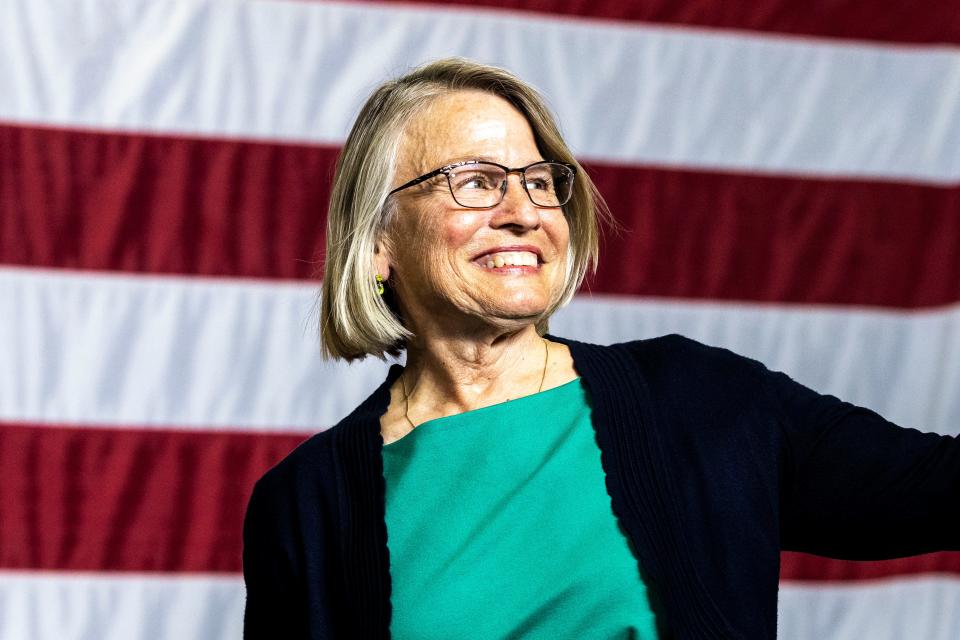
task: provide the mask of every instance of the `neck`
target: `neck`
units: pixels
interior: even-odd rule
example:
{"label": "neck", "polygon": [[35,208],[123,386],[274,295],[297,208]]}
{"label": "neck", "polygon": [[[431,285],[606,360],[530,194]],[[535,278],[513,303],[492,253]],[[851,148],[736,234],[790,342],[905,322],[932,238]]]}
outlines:
{"label": "neck", "polygon": [[492,332],[482,336],[447,336],[411,341],[407,351],[407,364],[403,382],[409,395],[410,411],[418,416],[418,422],[435,417],[472,410],[538,391],[543,381],[546,357],[544,342],[532,324],[517,330]]}

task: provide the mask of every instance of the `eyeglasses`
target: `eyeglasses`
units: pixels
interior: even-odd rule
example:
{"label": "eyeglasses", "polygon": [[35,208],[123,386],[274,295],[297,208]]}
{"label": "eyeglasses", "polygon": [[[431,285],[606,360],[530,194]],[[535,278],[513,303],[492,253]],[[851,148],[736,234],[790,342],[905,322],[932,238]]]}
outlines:
{"label": "eyeglasses", "polygon": [[576,170],[574,166],[566,163],[547,161],[536,162],[521,168],[511,168],[492,162],[470,160],[446,165],[414,179],[391,191],[390,195],[444,173],[451,194],[455,202],[463,207],[481,209],[494,207],[502,201],[507,191],[507,178],[510,173],[519,173],[524,190],[532,203],[539,207],[560,207],[571,199]]}

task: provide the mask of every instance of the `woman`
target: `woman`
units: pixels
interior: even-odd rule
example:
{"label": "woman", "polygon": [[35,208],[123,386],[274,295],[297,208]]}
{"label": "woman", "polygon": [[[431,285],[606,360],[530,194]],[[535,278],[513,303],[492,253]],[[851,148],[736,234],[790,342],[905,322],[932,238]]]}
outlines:
{"label": "woman", "polygon": [[248,638],[417,637],[775,638],[779,553],[786,548],[843,558],[885,558],[958,547],[957,495],[960,490],[960,445],[952,438],[902,429],[865,410],[813,392],[753,361],[676,336],[603,347],[547,336],[547,320],[571,297],[597,256],[597,216],[604,209],[595,189],[567,148],[540,96],[506,71],[462,60],[441,60],[381,86],[365,104],[339,158],[329,213],[328,250],[322,302],[322,342],[325,355],[349,360],[406,351],[406,367],[393,366],[386,381],[344,421],[309,440],[263,477],[253,492],[245,525],[244,570],[248,593],[244,632]]}

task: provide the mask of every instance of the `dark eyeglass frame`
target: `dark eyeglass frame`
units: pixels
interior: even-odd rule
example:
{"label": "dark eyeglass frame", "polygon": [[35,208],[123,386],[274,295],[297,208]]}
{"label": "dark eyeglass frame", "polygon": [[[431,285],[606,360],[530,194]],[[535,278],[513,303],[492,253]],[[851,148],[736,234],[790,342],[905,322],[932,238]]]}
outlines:
{"label": "dark eyeglass frame", "polygon": [[[576,167],[571,164],[557,161],[541,160],[520,168],[510,168],[495,162],[476,160],[467,160],[446,165],[422,175],[390,191],[388,196],[423,182],[441,174],[446,176],[449,193],[455,202],[462,207],[472,209],[489,209],[497,206],[502,202],[507,190],[507,179],[512,172],[520,174],[522,187],[531,203],[538,208],[556,208],[561,207],[569,202],[573,195],[572,183],[576,176]],[[489,165],[498,167],[505,172],[505,179],[500,188],[500,198],[496,203],[486,206],[476,206],[466,205],[458,201],[454,193],[454,188],[450,181],[450,171],[469,165]],[[562,166],[570,170],[571,188],[566,200],[556,205],[543,205],[536,203],[527,188],[526,171],[531,168],[542,164],[552,164]]]}

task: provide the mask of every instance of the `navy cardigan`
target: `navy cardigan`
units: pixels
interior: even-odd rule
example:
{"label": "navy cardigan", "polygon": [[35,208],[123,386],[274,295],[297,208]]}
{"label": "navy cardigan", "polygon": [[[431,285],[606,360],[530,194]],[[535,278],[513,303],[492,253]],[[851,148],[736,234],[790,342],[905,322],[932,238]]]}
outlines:
{"label": "navy cardigan", "polygon": [[[665,638],[775,638],[780,551],[785,548],[845,559],[881,559],[960,547],[960,439],[896,427],[872,412],[814,392],[752,360],[678,336],[604,346],[550,338],[568,345],[576,367],[592,397],[594,426],[613,510],[633,545]],[[389,387],[403,369],[395,365],[384,383],[342,422],[302,444],[256,484],[244,524],[244,572],[247,588],[244,638],[389,638],[390,580],[379,420],[389,404]]]}

